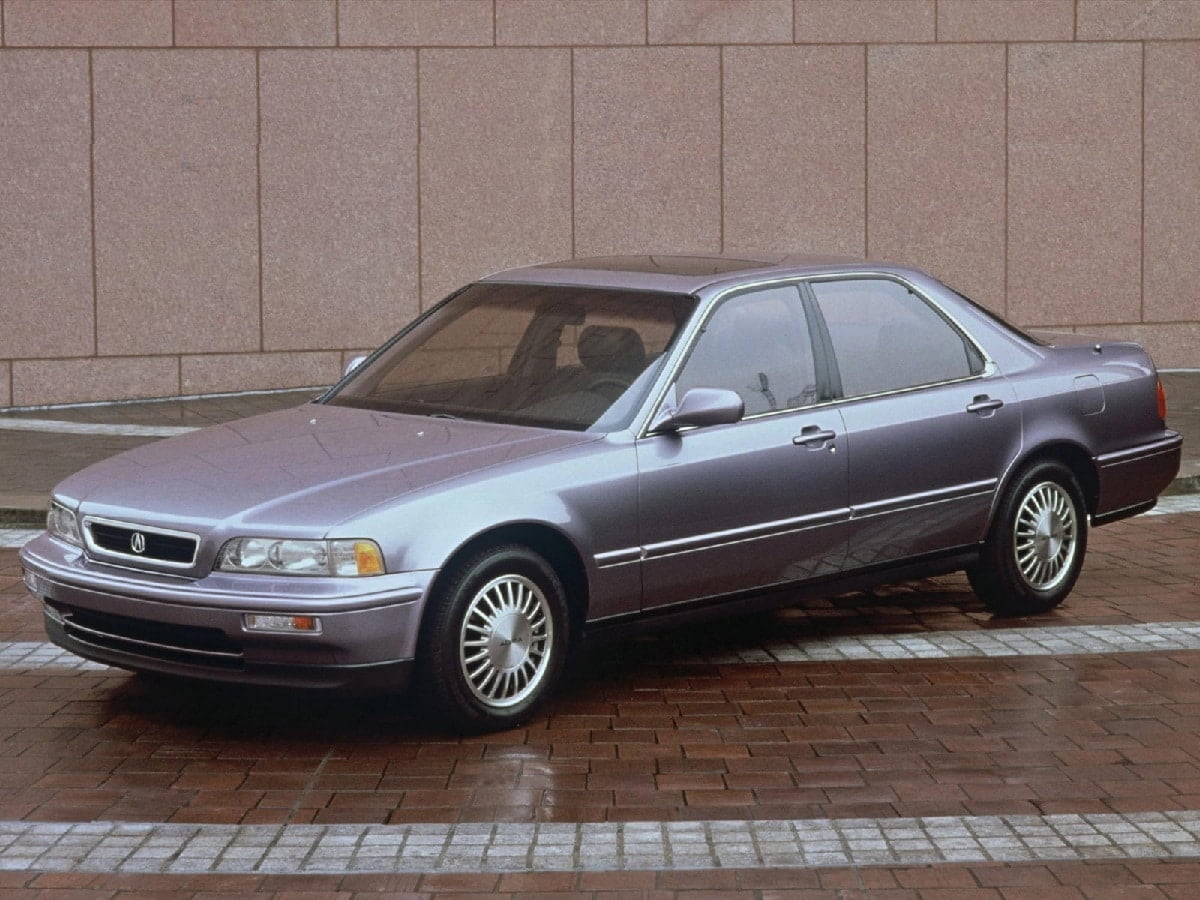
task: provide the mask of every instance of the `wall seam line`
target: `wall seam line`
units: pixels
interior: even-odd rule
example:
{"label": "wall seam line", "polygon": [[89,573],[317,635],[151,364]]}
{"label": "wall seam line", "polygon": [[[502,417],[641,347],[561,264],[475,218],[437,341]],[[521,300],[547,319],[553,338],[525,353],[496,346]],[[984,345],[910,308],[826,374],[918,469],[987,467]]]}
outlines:
{"label": "wall seam line", "polygon": [[255,69],[256,131],[255,161],[256,167],[256,214],[257,236],[259,339],[259,352],[265,352],[265,307],[263,270],[264,265],[262,197],[262,113],[261,90],[261,50],[256,48],[254,52]]}
{"label": "wall seam line", "polygon": [[863,49],[863,172],[864,179],[863,188],[863,253],[865,258],[870,258],[869,209],[869,148],[870,144],[869,135],[869,47],[864,42]]}
{"label": "wall seam line", "polygon": [[1010,43],[1005,41],[1004,48],[1004,191],[1003,210],[1004,224],[1003,247],[1003,302],[1002,307],[1003,315],[1007,318],[1009,309],[1009,273],[1010,207],[1009,186],[1010,144],[1009,127],[1010,77]]}
{"label": "wall seam line", "polygon": [[176,41],[176,0],[171,0],[171,47],[177,46]]}
{"label": "wall seam line", "polygon": [[340,8],[341,0],[335,0],[334,5],[335,42],[334,47],[341,47],[340,36]]}
{"label": "wall seam line", "polygon": [[[253,49],[294,52],[335,49],[354,52],[445,50],[477,51],[487,49],[527,50],[569,49],[600,50],[639,49],[644,45],[629,43],[588,44],[572,45],[562,43],[544,44],[506,44],[494,49],[489,45],[455,44],[435,45],[390,44],[304,45],[266,44],[254,46],[239,44],[216,44],[176,46],[165,44],[110,44],[100,45],[72,44],[39,44],[5,45],[4,49],[14,54],[44,51],[81,50],[90,49],[136,53],[159,52],[163,50],[244,51]],[[706,41],[694,43],[670,43],[654,44],[653,49],[688,48],[756,48],[761,49],[798,47],[819,48],[846,48],[856,46],[879,47],[934,47],[933,41],[866,42],[856,41],[789,43],[780,41],[733,43]],[[1077,42],[1085,44],[1142,44],[1159,46],[1192,45],[1200,41],[1200,36],[1175,38],[1159,37],[1143,39],[1118,38]],[[1051,38],[1025,40],[951,40],[939,42],[942,46],[986,47],[1002,43],[1016,43],[1024,45],[1064,45],[1073,41]]]}
{"label": "wall seam line", "polygon": [[576,133],[575,48],[571,47],[569,51],[570,111],[570,151],[569,155],[570,175],[570,254],[573,259],[577,255],[576,240]]}
{"label": "wall seam line", "polygon": [[92,288],[93,296],[92,301],[93,325],[92,332],[93,343],[92,352],[94,357],[99,357],[99,315],[97,246],[96,237],[95,166],[95,120],[94,51],[90,49],[87,51],[88,73],[88,104],[89,126],[88,155],[89,171],[90,240]]}
{"label": "wall seam line", "polygon": [[422,202],[423,192],[421,160],[423,152],[422,129],[422,100],[421,93],[422,71],[422,53],[419,46],[415,51],[415,107],[416,143],[415,177],[416,201],[417,283],[418,313],[425,310],[423,276],[423,245]]}
{"label": "wall seam line", "polygon": [[721,253],[725,253],[725,148],[724,144],[725,130],[725,83],[724,78],[725,46],[720,46],[718,50],[718,95],[719,107],[718,126],[719,130],[718,183],[719,249]]}
{"label": "wall seam line", "polygon": [[1140,287],[1139,322],[1146,323],[1146,148],[1146,41],[1140,43],[1141,51],[1140,71],[1141,93],[1140,176],[1140,230],[1139,265]]}

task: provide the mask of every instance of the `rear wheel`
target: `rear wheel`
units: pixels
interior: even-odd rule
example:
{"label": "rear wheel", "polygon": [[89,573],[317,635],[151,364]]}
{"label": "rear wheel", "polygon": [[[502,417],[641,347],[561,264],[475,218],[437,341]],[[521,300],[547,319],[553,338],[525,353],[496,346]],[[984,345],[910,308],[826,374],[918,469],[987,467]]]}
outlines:
{"label": "rear wheel", "polygon": [[967,571],[971,585],[991,611],[999,615],[1028,615],[1047,611],[1059,605],[1071,591],[1081,570],[1087,543],[1087,518],[1081,490],[1073,473],[1060,462],[1044,461],[1030,466],[1018,476],[1002,500],[979,561]]}
{"label": "rear wheel", "polygon": [[526,547],[511,545],[486,549],[453,570],[429,609],[422,661],[422,682],[438,712],[453,726],[470,732],[516,727],[529,719],[550,693],[562,670],[569,638],[569,614],[561,581],[547,561]]}

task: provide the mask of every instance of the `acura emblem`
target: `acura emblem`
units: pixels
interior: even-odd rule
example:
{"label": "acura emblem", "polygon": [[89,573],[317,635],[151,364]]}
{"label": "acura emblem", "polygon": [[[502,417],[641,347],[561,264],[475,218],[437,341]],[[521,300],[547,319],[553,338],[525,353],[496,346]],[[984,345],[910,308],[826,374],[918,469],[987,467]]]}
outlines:
{"label": "acura emblem", "polygon": [[141,554],[145,552],[146,546],[146,538],[144,534],[140,532],[135,532],[131,535],[130,542],[130,549],[137,554]]}

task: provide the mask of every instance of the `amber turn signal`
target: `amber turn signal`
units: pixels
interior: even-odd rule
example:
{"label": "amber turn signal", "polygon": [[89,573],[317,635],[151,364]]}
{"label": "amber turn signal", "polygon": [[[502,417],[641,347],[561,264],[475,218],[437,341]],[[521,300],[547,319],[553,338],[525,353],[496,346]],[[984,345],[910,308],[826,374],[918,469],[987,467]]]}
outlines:
{"label": "amber turn signal", "polygon": [[358,576],[383,574],[384,570],[380,548],[373,541],[355,541],[354,546],[354,553]]}

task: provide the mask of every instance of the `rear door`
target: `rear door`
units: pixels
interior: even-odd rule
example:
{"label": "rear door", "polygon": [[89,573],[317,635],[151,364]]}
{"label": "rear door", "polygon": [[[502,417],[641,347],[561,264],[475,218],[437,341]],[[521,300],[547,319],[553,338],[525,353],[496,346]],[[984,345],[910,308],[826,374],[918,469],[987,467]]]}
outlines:
{"label": "rear door", "polygon": [[1017,397],[1005,378],[988,365],[979,348],[934,305],[903,283],[891,279],[858,277],[811,282],[812,297],[820,313],[831,355],[849,452],[848,495],[851,510],[847,568],[862,568],[976,543],[985,536],[989,513],[1001,477],[1021,446],[1021,415]]}

